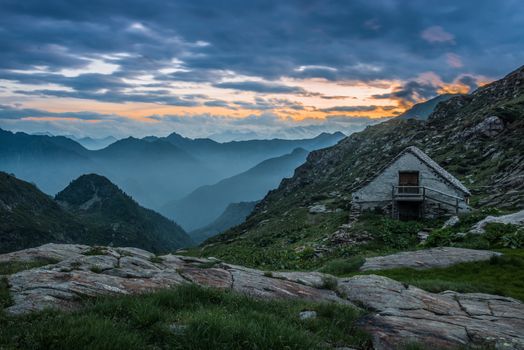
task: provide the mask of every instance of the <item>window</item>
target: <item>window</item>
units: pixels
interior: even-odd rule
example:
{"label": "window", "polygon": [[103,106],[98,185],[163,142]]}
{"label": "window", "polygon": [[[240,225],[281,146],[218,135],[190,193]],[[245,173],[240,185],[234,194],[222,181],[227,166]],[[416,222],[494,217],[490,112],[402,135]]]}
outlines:
{"label": "window", "polygon": [[419,193],[419,171],[399,171],[399,193]]}

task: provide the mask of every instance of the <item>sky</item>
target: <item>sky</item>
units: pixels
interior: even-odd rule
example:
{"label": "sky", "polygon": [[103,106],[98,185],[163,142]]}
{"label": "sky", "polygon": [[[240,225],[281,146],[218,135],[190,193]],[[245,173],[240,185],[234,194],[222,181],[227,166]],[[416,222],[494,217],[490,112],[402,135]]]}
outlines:
{"label": "sky", "polygon": [[19,131],[95,137],[162,136],[175,132],[190,137],[211,137],[220,141],[254,138],[300,138],[339,130],[347,134],[400,114],[412,105],[443,93],[466,93],[503,76],[524,64],[524,3],[520,0],[365,0],[284,0],[163,0],[66,0],[0,0],[0,128]]}

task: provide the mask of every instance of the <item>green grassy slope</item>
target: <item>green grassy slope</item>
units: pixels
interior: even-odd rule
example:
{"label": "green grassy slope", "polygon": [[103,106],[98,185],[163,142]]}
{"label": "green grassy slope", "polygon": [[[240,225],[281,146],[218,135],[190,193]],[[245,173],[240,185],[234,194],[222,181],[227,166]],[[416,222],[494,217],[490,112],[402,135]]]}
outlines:
{"label": "green grassy slope", "polygon": [[[265,301],[253,299],[233,293],[187,285],[146,295],[102,298],[88,301],[82,310],[72,313],[46,311],[19,317],[11,317],[0,314],[0,348],[5,349],[215,349],[328,349],[345,346],[360,348],[370,348],[370,338],[356,328],[356,322],[361,313],[349,306],[292,301]],[[317,311],[318,318],[300,321],[299,313],[305,310]],[[0,304],[2,295],[0,286]]]}
{"label": "green grassy slope", "polygon": [[[464,183],[473,193],[472,203],[474,207],[492,206],[512,210],[520,208],[524,205],[524,184],[519,180],[524,174],[524,155],[522,151],[524,145],[524,66],[503,79],[486,86],[471,95],[458,96],[439,104],[427,122],[412,120],[394,120],[370,127],[343,140],[333,147],[311,153],[304,165],[296,169],[293,178],[284,180],[277,190],[271,191],[256,208],[252,215],[242,224],[205,242],[201,249],[192,251],[191,254],[214,256],[237,263],[243,263],[253,266],[267,266],[283,268],[314,268],[322,265],[324,257],[312,254],[311,248],[319,245],[348,220],[351,193],[406,147],[412,145],[419,147]],[[494,114],[504,121],[504,129],[497,135],[487,136],[477,133],[465,137],[469,130]],[[310,214],[307,208],[317,204],[324,204],[330,211],[323,214]],[[438,228],[438,223],[423,223],[431,228]],[[338,258],[337,254],[331,254],[327,259]],[[406,250],[409,246],[395,248]],[[383,241],[382,247],[389,246]],[[383,223],[387,226],[395,223]],[[379,247],[377,252],[384,250]]]}

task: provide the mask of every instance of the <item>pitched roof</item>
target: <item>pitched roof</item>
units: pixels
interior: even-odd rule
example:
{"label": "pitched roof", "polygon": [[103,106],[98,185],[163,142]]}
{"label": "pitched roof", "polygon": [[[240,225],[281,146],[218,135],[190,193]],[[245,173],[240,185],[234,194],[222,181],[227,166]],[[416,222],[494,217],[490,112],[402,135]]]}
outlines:
{"label": "pitched roof", "polygon": [[458,189],[466,194],[470,195],[471,194],[469,190],[455,177],[448,172],[438,164],[420,149],[414,146],[410,146],[405,149],[396,157],[388,164],[388,166],[393,163],[397,159],[406,153],[410,152],[431,168],[439,175],[445,180]]}

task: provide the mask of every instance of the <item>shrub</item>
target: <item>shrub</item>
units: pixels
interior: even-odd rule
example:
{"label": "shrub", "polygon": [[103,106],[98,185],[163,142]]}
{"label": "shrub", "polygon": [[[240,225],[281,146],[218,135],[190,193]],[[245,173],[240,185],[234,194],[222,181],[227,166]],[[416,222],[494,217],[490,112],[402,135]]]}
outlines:
{"label": "shrub", "polygon": [[415,244],[417,240],[416,235],[424,226],[422,222],[410,221],[406,221],[406,222],[383,217],[378,226],[376,231],[379,237],[386,246],[398,249],[404,249]]}
{"label": "shrub", "polygon": [[322,278],[322,284],[321,288],[330,290],[335,291],[337,290],[338,282],[336,278],[328,276],[326,276]]}
{"label": "shrub", "polygon": [[101,267],[97,266],[92,266],[90,269],[91,272],[96,273],[97,273],[97,274],[102,272],[103,271]]}
{"label": "shrub", "polygon": [[87,251],[82,254],[86,256],[97,255],[105,255],[106,253],[105,249],[104,249],[101,247],[92,247]]}
{"label": "shrub", "polygon": [[520,248],[524,248],[524,228],[521,228],[516,231],[512,233],[507,233],[502,236],[502,244],[507,248],[515,249]]}
{"label": "shrub", "polygon": [[331,274],[339,276],[343,275],[347,275],[352,273],[358,271],[360,267],[364,264],[365,260],[362,256],[354,256],[347,259],[335,259],[330,261],[323,266],[320,270],[322,272]]}

